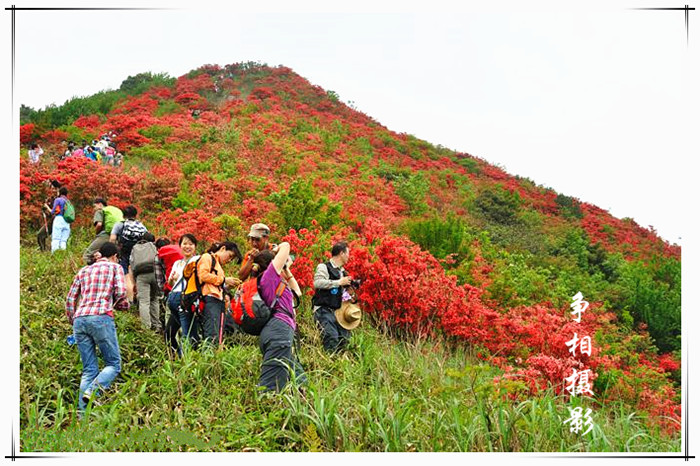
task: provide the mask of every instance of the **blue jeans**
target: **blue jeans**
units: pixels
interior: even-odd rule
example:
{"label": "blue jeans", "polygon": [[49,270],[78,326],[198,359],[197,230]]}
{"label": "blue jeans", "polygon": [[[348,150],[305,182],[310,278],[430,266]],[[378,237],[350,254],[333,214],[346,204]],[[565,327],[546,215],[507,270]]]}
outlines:
{"label": "blue jeans", "polygon": [[[118,375],[121,369],[121,360],[114,319],[108,315],[80,316],[74,320],[73,328],[77,346],[80,353],[83,369],[79,392],[79,410],[84,410],[87,404],[81,399],[86,391],[98,396],[101,390],[107,389]],[[105,366],[99,373],[96,348],[100,350]]]}
{"label": "blue jeans", "polygon": [[182,335],[181,344],[186,337],[192,347],[197,347],[199,339],[199,319],[196,319],[194,314],[190,311],[183,310],[181,304],[182,292],[171,292],[168,297],[168,306],[172,312],[176,312],[179,318],[180,327],[182,330]]}
{"label": "blue jeans", "polygon": [[59,249],[66,250],[67,241],[70,235],[70,224],[66,222],[62,215],[57,215],[53,221],[52,232],[51,237],[52,235],[51,247],[52,253]]}

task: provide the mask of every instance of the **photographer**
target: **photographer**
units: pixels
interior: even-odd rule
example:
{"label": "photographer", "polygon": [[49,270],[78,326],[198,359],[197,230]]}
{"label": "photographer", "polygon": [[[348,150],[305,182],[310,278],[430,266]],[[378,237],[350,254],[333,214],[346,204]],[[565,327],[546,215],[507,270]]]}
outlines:
{"label": "photographer", "polygon": [[339,242],[333,245],[331,252],[332,256],[329,261],[318,265],[314,277],[315,294],[312,301],[314,308],[314,317],[320,327],[324,349],[329,352],[334,352],[345,348],[350,338],[350,331],[359,325],[359,315],[346,316],[342,314],[338,317],[337,312],[342,307],[344,288],[352,284],[352,278],[346,274],[343,266],[347,264],[350,258],[350,251],[346,242]]}

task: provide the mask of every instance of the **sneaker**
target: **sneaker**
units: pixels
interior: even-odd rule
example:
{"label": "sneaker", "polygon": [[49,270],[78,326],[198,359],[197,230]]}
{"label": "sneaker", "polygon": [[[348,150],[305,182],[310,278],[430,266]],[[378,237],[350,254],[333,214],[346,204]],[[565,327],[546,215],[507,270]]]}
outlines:
{"label": "sneaker", "polygon": [[89,404],[90,401],[92,401],[92,405],[93,407],[100,406],[101,404],[98,400],[95,393],[91,391],[87,390],[89,391],[84,392],[82,399],[84,403]]}

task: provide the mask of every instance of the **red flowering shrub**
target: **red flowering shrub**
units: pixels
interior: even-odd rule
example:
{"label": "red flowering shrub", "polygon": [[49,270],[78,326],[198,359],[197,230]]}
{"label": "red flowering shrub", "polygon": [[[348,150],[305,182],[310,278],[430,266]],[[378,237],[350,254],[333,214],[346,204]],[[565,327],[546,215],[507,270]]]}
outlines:
{"label": "red flowering shrub", "polygon": [[[166,210],[160,213],[156,218],[157,227],[163,234],[174,242],[178,240],[182,234],[189,233],[194,234],[197,239],[211,244],[224,238],[224,231],[214,222],[209,214],[199,209],[195,209],[185,212],[179,209],[175,209],[174,211]],[[203,247],[197,248],[202,251]]]}
{"label": "red flowering shrub", "polygon": [[68,139],[69,135],[66,131],[56,129],[44,133],[40,136],[40,140],[45,141],[49,143],[57,143]]}
{"label": "red flowering shrub", "polygon": [[100,121],[98,115],[87,115],[89,116],[82,115],[77,119],[73,122],[73,126],[87,130],[91,131],[96,129],[100,125]]}
{"label": "red flowering shrub", "polygon": [[151,166],[150,172],[150,176],[144,178],[141,184],[135,188],[134,198],[137,199],[142,209],[147,210],[157,210],[170,208],[172,200],[176,197],[180,189],[180,183],[183,177],[180,167],[177,161],[171,160],[164,160],[161,162]]}
{"label": "red flowering shrub", "polygon": [[36,126],[32,123],[28,123],[20,126],[20,144],[23,145],[29,144],[31,141],[37,137],[36,130]]}

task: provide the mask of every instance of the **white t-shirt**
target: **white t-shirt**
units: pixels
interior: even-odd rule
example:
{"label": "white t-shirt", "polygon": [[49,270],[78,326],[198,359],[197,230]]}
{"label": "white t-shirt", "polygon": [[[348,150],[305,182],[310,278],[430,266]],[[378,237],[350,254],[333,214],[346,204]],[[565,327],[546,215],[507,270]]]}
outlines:
{"label": "white t-shirt", "polygon": [[186,283],[182,276],[185,266],[189,263],[195,261],[199,258],[199,255],[195,255],[188,260],[184,259],[185,258],[179,260],[174,263],[169,277],[168,276],[168,281],[173,277],[178,277],[178,281],[174,284],[172,288],[171,293],[178,292],[183,292],[185,288]]}

